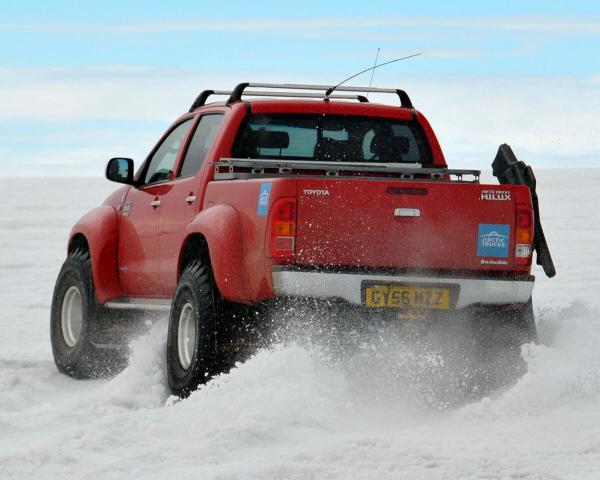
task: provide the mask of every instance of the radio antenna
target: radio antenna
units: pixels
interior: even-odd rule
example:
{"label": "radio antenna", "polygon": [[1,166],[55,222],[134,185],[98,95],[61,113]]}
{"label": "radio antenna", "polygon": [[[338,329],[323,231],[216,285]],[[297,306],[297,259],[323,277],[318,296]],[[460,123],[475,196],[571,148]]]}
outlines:
{"label": "radio antenna", "polygon": [[[375,60],[371,75],[371,76],[368,88],[369,87],[370,88],[372,84],[372,82],[374,75],[375,70],[377,66],[378,57],[380,52],[380,48],[378,48],[377,51]],[[369,95],[369,92],[367,92],[367,99]]]}
{"label": "radio antenna", "polygon": [[362,74],[375,69],[392,63],[411,58],[421,55],[420,51],[419,53],[414,54],[407,56],[399,58],[368,68],[357,73],[347,78],[338,84],[334,86],[329,88],[325,93],[325,97],[328,97],[334,90],[342,85],[348,81]]}

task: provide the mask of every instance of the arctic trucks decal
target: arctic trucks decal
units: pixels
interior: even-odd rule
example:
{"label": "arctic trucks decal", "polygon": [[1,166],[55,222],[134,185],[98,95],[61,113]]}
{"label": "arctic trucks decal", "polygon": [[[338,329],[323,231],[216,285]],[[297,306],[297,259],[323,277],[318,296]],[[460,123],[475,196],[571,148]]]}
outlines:
{"label": "arctic trucks decal", "polygon": [[509,251],[510,225],[498,224],[480,224],[478,231],[478,242],[477,255],[481,257],[508,257]]}

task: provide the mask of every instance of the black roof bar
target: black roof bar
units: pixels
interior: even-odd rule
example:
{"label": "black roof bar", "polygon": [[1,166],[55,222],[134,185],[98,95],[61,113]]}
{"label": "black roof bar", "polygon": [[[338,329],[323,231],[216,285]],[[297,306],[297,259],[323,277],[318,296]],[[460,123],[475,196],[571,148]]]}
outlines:
{"label": "black roof bar", "polygon": [[190,108],[190,112],[204,105],[207,99],[212,95],[221,95],[230,96],[232,92],[231,91],[217,90],[203,90],[198,96]]}
{"label": "black roof bar", "polygon": [[[326,94],[332,87],[328,85],[294,84],[251,83],[245,82],[237,85],[232,92],[227,104],[239,101],[247,88],[269,88],[289,90],[312,90],[323,91],[323,99],[336,98]],[[336,88],[336,91],[347,92],[376,93],[388,93],[395,94],[399,97],[402,108],[414,108],[408,95],[404,90],[396,89],[377,88],[367,87],[361,87],[341,86]],[[280,95],[273,92],[272,95],[275,96]]]}
{"label": "black roof bar", "polygon": [[[326,98],[322,94],[307,92],[280,92],[258,91],[247,92],[251,96],[269,96],[304,98],[321,98],[326,100],[330,98],[334,99],[357,100],[362,103],[368,103],[368,99],[362,95],[332,95]],[[203,90],[196,99],[189,110],[190,112],[204,105],[207,99],[212,95],[223,95],[231,97],[235,94],[235,91],[215,90]]]}

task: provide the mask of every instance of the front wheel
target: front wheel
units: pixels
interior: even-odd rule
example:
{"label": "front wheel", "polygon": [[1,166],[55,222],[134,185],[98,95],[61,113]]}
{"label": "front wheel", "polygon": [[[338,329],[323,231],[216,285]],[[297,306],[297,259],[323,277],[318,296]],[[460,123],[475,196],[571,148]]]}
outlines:
{"label": "front wheel", "polygon": [[60,372],[75,378],[91,378],[102,377],[116,373],[125,365],[126,355],[124,351],[107,345],[101,338],[100,309],[96,301],[89,252],[78,249],[69,254],[61,269],[55,287],[51,309],[51,323],[50,327],[52,348],[55,363]]}

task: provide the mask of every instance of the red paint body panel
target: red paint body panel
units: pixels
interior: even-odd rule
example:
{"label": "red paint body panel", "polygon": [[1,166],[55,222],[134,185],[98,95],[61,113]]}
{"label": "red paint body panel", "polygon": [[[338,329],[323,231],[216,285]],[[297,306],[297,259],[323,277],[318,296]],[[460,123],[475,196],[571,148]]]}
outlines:
{"label": "red paint body panel", "polygon": [[[492,271],[523,270],[515,266],[511,256],[506,259],[508,265],[481,265],[481,257],[477,257],[478,228],[480,224],[509,224],[511,233],[515,232],[515,194],[510,201],[491,201],[479,199],[483,189],[508,190],[504,187],[494,187],[468,183],[388,181],[314,179],[298,181],[298,223],[296,263],[300,265],[410,269]],[[397,208],[418,209],[420,217],[398,217],[393,214]],[[389,193],[412,188],[427,193],[418,195]],[[313,195],[302,193],[316,190],[327,191],[328,195]],[[519,190],[528,187],[510,187]]]}
{"label": "red paint body panel", "polygon": [[180,178],[168,184],[170,189],[159,197],[161,201],[160,210],[160,217],[158,234],[159,252],[159,259],[158,270],[162,294],[170,296],[176,288],[178,279],[178,264],[177,259],[186,236],[186,229],[195,217],[197,210],[197,202],[189,203],[184,200],[190,196],[197,196],[199,187],[197,181],[194,177]]}
{"label": "red paint body panel", "polygon": [[[186,238],[194,234],[201,234],[206,239],[209,248],[211,264],[216,282],[220,292],[227,299],[240,302],[249,302],[253,297],[248,291],[249,283],[245,280],[244,253],[245,253],[242,229],[239,212],[232,206],[225,204],[210,206],[197,215],[185,230]],[[176,264],[180,263],[181,257],[173,259]]]}
{"label": "red paint body panel", "polygon": [[122,293],[117,276],[117,264],[118,218],[117,210],[112,205],[103,205],[91,211],[82,217],[73,228],[69,237],[71,241],[76,235],[81,234],[87,239],[92,261],[92,268],[94,284],[98,301],[102,303],[112,298],[119,297]]}
{"label": "red paint body panel", "polygon": [[156,296],[162,293],[158,272],[159,250],[159,229],[160,209],[151,205],[151,202],[158,200],[170,187],[162,184],[139,189],[131,188],[126,197],[124,206],[129,209],[129,214],[122,213],[119,218],[118,272],[121,288],[126,296]]}
{"label": "red paint body panel", "polygon": [[[271,270],[274,260],[266,257],[265,252],[266,233],[268,216],[257,216],[257,206],[260,187],[266,180],[233,180],[231,181],[213,181],[208,186],[205,199],[207,212],[217,208],[222,208],[225,201],[229,210],[237,212],[240,225],[240,231],[243,235],[240,240],[242,248],[236,251],[229,247],[225,248],[211,249],[211,260],[224,264],[228,263],[227,257],[243,252],[243,258],[236,260],[237,268],[242,268],[240,277],[246,280],[244,300],[248,302],[261,300],[271,297],[273,293]],[[280,197],[296,196],[296,180],[272,179],[267,182],[272,184],[271,197],[271,203]],[[207,225],[208,231],[215,229],[214,225]],[[227,237],[222,237],[223,242],[229,243]],[[237,298],[241,299],[243,295],[237,294]],[[232,291],[229,285],[228,290]]]}

